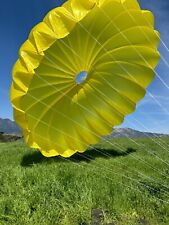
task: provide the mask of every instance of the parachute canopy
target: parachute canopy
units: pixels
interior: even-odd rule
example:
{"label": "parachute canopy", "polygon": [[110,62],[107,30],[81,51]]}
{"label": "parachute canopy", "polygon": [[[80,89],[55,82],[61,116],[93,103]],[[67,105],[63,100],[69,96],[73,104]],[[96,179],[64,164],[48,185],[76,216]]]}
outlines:
{"label": "parachute canopy", "polygon": [[151,12],[140,9],[138,2],[135,0],[69,0],[60,7],[54,9],[48,13],[44,20],[32,29],[28,39],[21,47],[19,53],[19,58],[13,68],[13,82],[11,88],[11,100],[14,110],[14,119],[22,128],[25,140],[30,147],[39,149],[44,156],[48,157],[60,155],[67,158],[77,152],[84,152],[90,144],[94,144],[98,142],[103,135],[107,135],[111,133],[113,127],[122,123],[125,116],[131,113],[135,110],[136,103],[144,97],[147,87],[152,81],[155,75],[154,69],[158,62],[159,58],[159,54],[157,50],[159,39],[159,33],[154,30],[154,20]]}

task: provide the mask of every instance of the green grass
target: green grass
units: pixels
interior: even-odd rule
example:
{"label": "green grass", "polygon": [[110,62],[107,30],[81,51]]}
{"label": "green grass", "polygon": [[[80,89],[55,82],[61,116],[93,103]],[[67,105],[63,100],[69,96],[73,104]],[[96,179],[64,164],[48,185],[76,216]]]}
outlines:
{"label": "green grass", "polygon": [[[98,224],[133,225],[141,224],[148,225],[169,225],[169,166],[167,162],[169,163],[169,139],[164,138],[162,139],[140,139],[136,140],[139,145],[127,139],[114,139],[110,141],[114,144],[117,143],[122,146],[120,151],[118,147],[104,141],[95,146],[98,151],[90,149],[84,155],[76,155],[70,159],[66,160],[58,157],[48,159],[43,157],[40,153],[25,146],[21,141],[10,143],[0,143],[0,225],[81,225]],[[97,223],[96,221],[102,211],[102,223]],[[154,142],[160,141],[166,150]],[[90,214],[94,214],[92,219]],[[99,209],[99,214],[96,209]]]}

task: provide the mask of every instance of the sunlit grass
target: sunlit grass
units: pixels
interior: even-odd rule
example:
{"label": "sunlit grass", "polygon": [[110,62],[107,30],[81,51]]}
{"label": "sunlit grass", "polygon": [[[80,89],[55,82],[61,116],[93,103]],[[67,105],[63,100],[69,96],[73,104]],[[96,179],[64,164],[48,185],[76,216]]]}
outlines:
{"label": "sunlit grass", "polygon": [[[66,159],[56,157],[48,159],[43,157],[39,152],[30,149],[21,141],[10,143],[0,143],[0,225],[87,225],[92,224],[91,221],[96,224],[134,225],[141,224],[160,225],[169,224],[169,164],[169,147],[169,139],[165,138],[163,139],[140,139],[136,140],[137,144],[127,139],[114,139],[110,140],[113,145],[116,143],[122,147],[114,146],[103,141],[94,147],[97,149],[88,151],[83,155],[76,155],[70,159]],[[161,145],[156,144],[159,140]],[[100,217],[102,222],[98,223]],[[103,215],[98,216],[99,212]]]}

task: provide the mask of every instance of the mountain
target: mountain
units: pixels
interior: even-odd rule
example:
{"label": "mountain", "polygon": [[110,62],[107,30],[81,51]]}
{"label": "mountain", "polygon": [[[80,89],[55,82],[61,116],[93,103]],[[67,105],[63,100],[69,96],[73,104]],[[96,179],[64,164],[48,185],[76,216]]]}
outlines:
{"label": "mountain", "polygon": [[169,135],[157,133],[145,132],[138,131],[130,128],[115,128],[110,136],[106,137],[107,138],[120,138],[124,137],[133,138],[144,138],[149,137],[151,138],[156,137],[160,137],[169,136]]}
{"label": "mountain", "polygon": [[0,117],[0,131],[1,133],[10,134],[17,135],[21,135],[21,129],[17,126],[15,122],[10,120],[11,119],[1,119]]}
{"label": "mountain", "polygon": [[[120,138],[124,137],[133,138],[150,137],[157,137],[168,136],[168,135],[152,133],[148,132],[143,132],[128,128],[115,128],[110,136],[104,137],[105,138]],[[21,136],[21,129],[17,126],[15,122],[10,120],[11,119],[0,119],[0,132],[5,133],[3,134],[8,134],[17,135]]]}

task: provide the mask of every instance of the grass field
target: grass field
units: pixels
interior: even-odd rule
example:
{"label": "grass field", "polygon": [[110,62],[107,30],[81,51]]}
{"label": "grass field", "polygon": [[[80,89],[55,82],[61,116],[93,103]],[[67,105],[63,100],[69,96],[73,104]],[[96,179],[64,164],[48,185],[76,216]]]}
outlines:
{"label": "grass field", "polygon": [[[138,144],[127,139],[112,139],[108,144],[105,140],[95,146],[95,149],[89,149],[84,155],[76,155],[70,159],[66,159],[56,157],[48,159],[43,157],[38,151],[29,149],[22,141],[10,143],[0,143],[0,225],[98,225],[102,224],[121,225],[169,225],[169,138],[162,138],[160,139],[141,139],[135,140]],[[160,141],[160,144],[155,143]]]}

